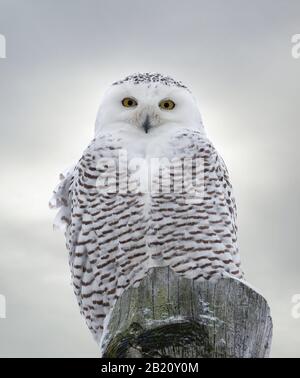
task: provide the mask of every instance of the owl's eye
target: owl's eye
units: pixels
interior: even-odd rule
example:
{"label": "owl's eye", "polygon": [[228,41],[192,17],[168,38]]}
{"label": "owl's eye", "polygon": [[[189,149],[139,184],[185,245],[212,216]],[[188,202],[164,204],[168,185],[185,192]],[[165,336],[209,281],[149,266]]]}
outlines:
{"label": "owl's eye", "polygon": [[167,100],[163,100],[159,103],[159,107],[164,110],[170,110],[174,109],[175,105],[175,104],[172,100],[168,99]]}
{"label": "owl's eye", "polygon": [[135,99],[128,97],[126,99],[125,97],[122,101],[122,105],[125,107],[130,108],[128,107],[133,107],[137,106],[137,101]]}

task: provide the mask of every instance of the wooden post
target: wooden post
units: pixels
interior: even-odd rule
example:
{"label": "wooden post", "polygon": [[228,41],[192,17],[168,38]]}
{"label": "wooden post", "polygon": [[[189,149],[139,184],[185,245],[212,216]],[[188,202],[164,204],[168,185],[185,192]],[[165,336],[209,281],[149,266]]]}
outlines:
{"label": "wooden post", "polygon": [[108,332],[104,346],[104,357],[116,358],[127,357],[147,357],[154,358],[159,357],[192,358],[208,357],[217,358],[261,358],[269,356],[272,336],[272,321],[268,304],[262,296],[248,286],[237,280],[230,278],[223,278],[214,283],[208,282],[196,282],[174,274],[170,268],[165,267],[151,269],[141,282],[138,288],[128,288],[118,300],[112,314],[108,327]]}

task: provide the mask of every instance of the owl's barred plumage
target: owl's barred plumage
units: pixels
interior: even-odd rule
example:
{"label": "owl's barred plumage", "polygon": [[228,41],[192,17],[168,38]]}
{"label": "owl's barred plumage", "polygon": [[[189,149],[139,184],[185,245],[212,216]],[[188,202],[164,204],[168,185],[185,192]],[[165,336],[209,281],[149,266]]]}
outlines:
{"label": "owl's barred plumage", "polygon": [[[177,273],[191,279],[200,280],[211,280],[228,274],[238,278],[243,277],[237,243],[236,206],[225,164],[205,134],[197,112],[191,122],[187,119],[185,124],[180,122],[181,113],[177,112],[178,124],[164,113],[160,114],[153,103],[149,105],[147,94],[136,109],[125,113],[121,124],[119,118],[109,124],[101,113],[95,138],[84,152],[78,163],[64,175],[52,198],[51,205],[60,209],[57,221],[66,224],[65,236],[70,256],[70,265],[75,293],[88,326],[99,343],[109,315],[116,300],[128,286],[137,285],[151,267],[167,265]],[[126,173],[113,169],[120,166],[119,155],[123,149],[128,150],[129,158],[142,157],[147,159],[158,156],[160,160],[166,156],[170,161],[170,190],[163,190],[162,171],[157,171],[155,178],[158,190],[139,190],[135,167],[128,165]],[[152,80],[153,76],[145,73],[144,80],[137,82],[134,75],[113,85],[121,86],[126,85],[125,92],[121,89],[120,97],[131,94],[134,85],[146,92],[153,90],[149,97],[162,98],[175,98],[180,112],[180,101],[189,101],[190,94],[180,82],[166,80]],[[176,191],[175,186],[178,171],[185,169],[192,183],[197,168],[193,165],[188,168],[183,164],[186,158],[202,162],[202,188],[193,192],[183,185],[182,190]],[[152,123],[148,135],[138,126],[145,118],[145,113]],[[121,179],[137,185],[138,190],[120,190]],[[112,166],[98,164],[104,159],[114,162]],[[142,91],[133,93],[138,102]],[[129,113],[134,118],[134,123],[128,117]],[[116,99],[116,92],[113,92],[112,99]],[[128,130],[124,131],[124,124],[128,125]],[[107,186],[103,187],[103,175]]]}
{"label": "owl's barred plumage", "polygon": [[136,74],[130,75],[123,79],[115,82],[111,85],[118,85],[123,84],[127,82],[133,83],[134,85],[141,84],[158,83],[169,86],[175,86],[189,90],[181,81],[177,81],[173,79],[173,78],[169,76],[165,76],[159,73],[148,73],[140,74],[142,73],[138,73]]}

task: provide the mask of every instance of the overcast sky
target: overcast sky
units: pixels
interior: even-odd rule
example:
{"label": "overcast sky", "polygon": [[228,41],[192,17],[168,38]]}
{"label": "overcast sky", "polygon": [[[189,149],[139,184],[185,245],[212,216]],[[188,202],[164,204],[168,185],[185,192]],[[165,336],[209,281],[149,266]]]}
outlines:
{"label": "overcast sky", "polygon": [[98,350],[80,315],[70,284],[68,264],[63,235],[52,230],[53,211],[48,210],[47,203],[59,173],[75,161],[92,137],[95,117],[100,97],[110,83],[136,71],[157,71],[171,75],[187,84],[198,98],[207,132],[227,163],[237,199],[240,250],[247,279],[265,295],[271,307],[274,324],[273,357],[300,357],[300,321],[291,316],[292,296],[300,292],[299,214],[300,190],[299,170],[300,112],[300,59],[293,59],[291,37],[300,33],[300,0],[190,0],[183,2],[168,0],[34,0],[0,0],[0,34],[5,35],[7,46],[6,59],[0,59],[0,149],[1,153],[0,222],[1,251],[0,256],[0,293],[7,299],[7,319],[0,319],[0,356],[17,357],[97,357]]}

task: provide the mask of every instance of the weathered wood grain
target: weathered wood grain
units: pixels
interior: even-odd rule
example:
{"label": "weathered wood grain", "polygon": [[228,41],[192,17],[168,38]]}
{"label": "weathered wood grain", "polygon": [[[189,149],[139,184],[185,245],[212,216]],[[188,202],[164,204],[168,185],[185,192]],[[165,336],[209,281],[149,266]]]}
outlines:
{"label": "weathered wood grain", "polygon": [[106,339],[104,357],[172,357],[181,358],[185,357],[238,358],[259,358],[268,357],[270,350],[272,335],[272,322],[268,305],[265,299],[259,294],[243,283],[231,278],[223,278],[214,283],[210,282],[197,282],[176,275],[167,267],[151,269],[141,283],[138,288],[128,288],[117,302],[110,319],[108,335]]}

